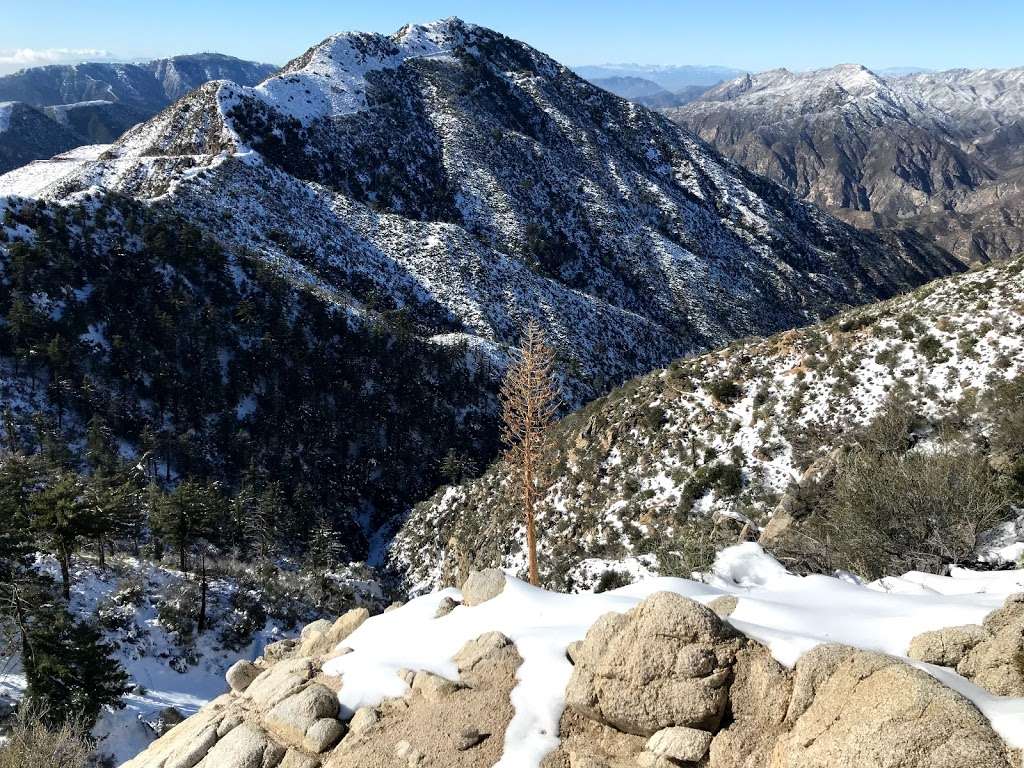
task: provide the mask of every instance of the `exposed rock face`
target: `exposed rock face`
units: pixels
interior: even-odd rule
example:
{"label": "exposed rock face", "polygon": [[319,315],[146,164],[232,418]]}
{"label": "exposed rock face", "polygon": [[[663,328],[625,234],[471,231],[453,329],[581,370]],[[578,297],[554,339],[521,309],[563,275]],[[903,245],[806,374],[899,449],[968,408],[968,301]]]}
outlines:
{"label": "exposed rock face", "polygon": [[751,644],[737,653],[730,690],[729,707],[732,722],[715,736],[711,743],[710,764],[716,768],[759,768],[765,765],[777,739],[785,730],[785,723],[793,688],[792,674],[771,657],[766,648],[756,644]]}
{"label": "exposed rock face", "polygon": [[989,636],[973,646],[956,665],[958,672],[992,693],[1003,696],[1024,697],[1024,593],[1009,597],[1004,606],[985,618],[984,627]]}
{"label": "exposed rock face", "polygon": [[732,666],[736,653],[746,642],[706,607],[671,593],[658,593],[625,614],[609,614],[596,621],[576,654],[576,665],[566,693],[566,705],[580,714],[629,734],[648,736],[673,725],[716,730],[725,711]]}
{"label": "exposed rock face", "polygon": [[[694,763],[711,768],[830,768],[881,766],[892,768],[1010,767],[1007,748],[973,704],[925,673],[894,658],[843,646],[821,646],[803,656],[793,671],[782,668],[761,645],[725,632],[710,629],[718,619],[708,611],[693,610],[695,603],[676,597],[673,602],[659,593],[623,616],[606,616],[596,623],[575,655],[578,664],[567,692],[568,709],[562,720],[562,745],[544,762],[545,768],[615,768],[640,765],[661,768]],[[680,723],[669,723],[646,741],[623,731],[622,725],[637,732],[638,714],[611,722],[599,704],[619,699],[599,695],[592,656],[601,645],[609,650],[598,658],[618,674],[617,685],[630,678],[617,670],[632,670],[645,658],[647,676],[633,694],[634,707],[647,712],[649,706],[642,690],[644,684],[661,691],[659,676],[666,671],[692,683],[692,671],[678,662],[695,635],[718,647],[717,658],[728,658],[721,692],[725,717],[693,729]],[[666,636],[674,641],[668,653],[657,645]],[[621,640],[635,631],[632,643]],[[656,703],[673,700],[670,693]]]}
{"label": "exposed rock face", "polygon": [[645,752],[655,756],[683,762],[696,762],[702,759],[709,749],[712,739],[712,735],[706,731],[681,726],[663,729],[655,733],[647,742],[645,746]]}
{"label": "exposed rock face", "polygon": [[[866,766],[898,766],[902,768],[1009,768],[1007,750],[986,719],[970,702],[923,672],[885,655],[857,651],[849,654],[817,688],[813,701],[775,745],[769,765],[773,768],[862,768]],[[819,674],[817,658],[808,659],[814,677]],[[796,677],[801,677],[801,661],[797,666]]]}
{"label": "exposed rock face", "polygon": [[471,572],[462,588],[462,592],[465,605],[472,607],[480,604],[497,596],[505,587],[505,575],[500,569],[492,568],[483,570]]}
{"label": "exposed rock face", "polygon": [[1024,697],[1024,593],[1009,596],[1003,606],[989,614],[981,625],[968,625],[923,633],[912,640],[908,653],[909,658],[956,669],[959,674],[992,693],[1003,696]]}
{"label": "exposed rock face", "polygon": [[990,633],[981,625],[966,625],[922,633],[913,639],[907,653],[910,658],[928,663],[956,668],[961,661],[975,646],[991,637]]}
{"label": "exposed rock face", "polygon": [[[391,768],[395,766],[433,765],[457,768],[482,768],[497,763],[503,751],[504,732],[513,714],[509,695],[515,684],[515,672],[521,660],[513,644],[503,635],[490,633],[467,644],[455,658],[459,670],[460,684],[436,685],[414,685],[408,697],[386,701],[376,708],[357,711],[347,736],[325,762],[325,768]],[[415,681],[426,680],[425,673],[418,672]]]}
{"label": "exposed rock face", "polygon": [[369,616],[368,610],[362,607],[353,609],[341,616],[333,623],[322,620],[309,625],[304,629],[299,646],[296,652],[297,656],[317,656],[331,653],[341,641],[358,628]]}
{"label": "exposed rock face", "polygon": [[260,675],[260,669],[251,662],[247,660],[240,660],[230,667],[226,674],[226,679],[230,688],[234,691],[239,692],[243,691]]}

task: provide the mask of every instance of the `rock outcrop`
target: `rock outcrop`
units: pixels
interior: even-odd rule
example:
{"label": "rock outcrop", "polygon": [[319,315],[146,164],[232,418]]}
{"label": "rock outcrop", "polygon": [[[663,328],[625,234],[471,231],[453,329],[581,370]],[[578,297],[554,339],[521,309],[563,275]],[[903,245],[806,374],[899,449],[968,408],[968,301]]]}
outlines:
{"label": "rock outcrop", "polygon": [[627,733],[649,737],[666,727],[681,726],[714,730],[719,726],[727,704],[728,684],[737,652],[746,641],[705,606],[671,593],[658,593],[625,614],[607,614],[596,622],[577,651],[575,668],[566,692],[566,706],[584,716]]}
{"label": "rock outcrop", "polygon": [[954,668],[960,674],[991,693],[1002,696],[1024,697],[1024,592],[1009,596],[1003,606],[989,614],[981,625],[970,625],[949,628],[923,633],[913,639],[908,651],[908,657],[924,662]]}
{"label": "rock outcrop", "polygon": [[974,646],[957,664],[958,672],[992,693],[1003,696],[1024,697],[1024,594],[1017,594],[1009,597],[1003,607],[993,612],[984,620],[983,626],[990,636]]}
{"label": "rock outcrop", "polygon": [[1009,768],[1007,749],[985,718],[968,700],[923,672],[887,655],[850,650],[824,681],[820,679],[819,654],[831,654],[834,662],[836,648],[825,647],[809,653],[797,664],[796,677],[807,674],[818,680],[813,700],[777,742],[771,754],[769,768],[862,768],[866,766],[898,766],[902,768]]}
{"label": "rock outcrop", "polygon": [[[1020,764],[973,703],[927,674],[893,657],[839,645],[822,645],[805,654],[791,671],[778,663],[764,646],[740,633],[703,604],[671,593],[656,593],[625,613],[606,614],[565,655],[574,666],[559,727],[559,746],[542,760],[542,768],[935,768],[1017,768]],[[322,663],[337,651],[323,648],[323,638],[343,640],[341,628],[362,622],[354,612],[335,622],[315,622],[294,642],[277,645],[278,656],[234,665],[228,674],[232,689],[171,731],[123,768],[489,768],[503,759],[505,733],[514,716],[511,698],[522,659],[511,639],[490,631],[465,644],[455,656],[457,680],[423,670],[400,670],[410,690],[403,696],[358,708],[345,724],[336,693],[345,682],[322,674]],[[1012,599],[978,628],[956,628],[915,639],[922,656],[963,664],[977,655],[980,670],[997,668],[981,663],[1003,646],[995,641],[1017,631],[1024,602]],[[496,595],[505,582],[488,577],[472,579],[482,590],[468,602]],[[317,656],[301,655],[301,648],[320,648]]]}
{"label": "rock outcrop", "polygon": [[[281,641],[267,647],[265,655],[254,662],[243,660],[233,665],[226,674],[229,691],[180,724],[171,729],[140,755],[124,764],[123,768],[310,768],[321,767],[326,754],[343,738],[347,726],[340,720],[336,680],[322,675],[322,665],[334,652],[334,647],[358,627],[367,616],[365,609],[354,609],[333,622],[317,621],[304,628],[298,640]],[[303,654],[313,648],[318,655]]]}
{"label": "rock outcrop", "polygon": [[[792,671],[773,659],[766,648],[731,629],[710,609],[674,594],[658,593],[625,614],[608,614],[593,625],[584,641],[568,654],[576,665],[566,693],[567,708],[561,723],[561,745],[544,761],[544,768],[601,768],[699,766],[706,768],[831,768],[878,766],[895,768],[1011,768],[1010,752],[986,719],[970,701],[927,674],[893,657],[838,645],[823,645],[804,655]],[[1015,625],[1006,610],[992,621],[1004,630]]]}

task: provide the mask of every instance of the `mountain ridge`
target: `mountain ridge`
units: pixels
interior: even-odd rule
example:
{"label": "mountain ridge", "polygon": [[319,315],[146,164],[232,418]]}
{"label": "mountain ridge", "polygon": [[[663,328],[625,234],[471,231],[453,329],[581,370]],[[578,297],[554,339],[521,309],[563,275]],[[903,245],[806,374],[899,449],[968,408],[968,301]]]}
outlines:
{"label": "mountain ridge", "polygon": [[[444,416],[423,425],[424,479],[384,503],[372,488],[394,457],[407,454],[361,424],[349,436],[356,466],[372,457],[384,463],[353,473],[358,478],[332,513],[387,527],[411,494],[437,480],[437,466],[448,450],[466,450],[475,461],[490,459],[495,446],[482,431],[494,418],[496,381],[526,319],[537,318],[558,350],[567,406],[579,405],[614,384],[686,353],[719,345],[731,339],[806,323],[961,269],[948,255],[910,234],[865,235],[795,199],[780,187],[726,161],[667,119],[591,86],[546,55],[490,30],[449,19],[384,35],[347,34],[330,36],[254,87],[219,80],[205,84],[100,152],[22,169],[38,175],[28,196],[50,206],[92,209],[105,199],[134,198],[139,217],[149,208],[196,229],[240,262],[286,285],[294,300],[329,313],[340,324],[408,342],[409,354],[428,356],[436,377],[459,383],[431,404]],[[399,381],[370,379],[368,390],[418,413],[426,413],[425,393]],[[17,197],[22,172],[0,178],[15,216],[33,207]],[[256,420],[279,400],[255,397],[245,419]],[[260,378],[231,385],[266,387]]]}
{"label": "mountain ridge", "polygon": [[185,55],[139,63],[89,63],[28,68],[0,78],[0,102],[20,103],[19,112],[34,115],[30,126],[19,121],[13,129],[0,130],[0,173],[88,144],[110,143],[131,127],[148,119],[194,88],[216,77],[230,76],[246,84],[256,82],[277,69],[271,65],[250,62],[221,54],[206,53]]}
{"label": "mountain ridge", "polygon": [[955,70],[883,77],[860,65],[843,65],[796,74],[784,69],[742,76],[713,88],[692,103],[665,112],[740,163],[781,183],[802,197],[859,226],[911,227],[930,237],[966,262],[1013,256],[1024,246],[1018,202],[1022,192],[1018,179],[1024,159],[1019,139],[1024,113],[1024,70]]}

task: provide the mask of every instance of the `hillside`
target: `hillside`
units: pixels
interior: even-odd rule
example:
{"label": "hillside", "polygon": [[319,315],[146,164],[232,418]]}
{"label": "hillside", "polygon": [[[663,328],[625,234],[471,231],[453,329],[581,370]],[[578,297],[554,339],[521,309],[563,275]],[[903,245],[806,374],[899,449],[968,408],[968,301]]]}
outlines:
{"label": "hillside", "polygon": [[[459,477],[495,455],[494,385],[526,319],[537,317],[559,349],[567,406],[574,407],[621,381],[685,353],[819,319],[848,306],[891,295],[960,267],[948,255],[911,235],[874,236],[831,219],[772,184],[724,160],[668,120],[597,89],[541,53],[489,30],[450,19],[384,36],[353,33],[329,37],[255,88],[218,80],[192,92],[109,147],[30,166],[0,178],[6,202],[4,256],[23,270],[3,288],[4,313],[32,311],[23,339],[9,334],[4,349],[32,379],[13,379],[7,401],[22,413],[28,390],[74,438],[98,414],[132,453],[157,445],[165,475],[209,475],[236,486],[245,471],[281,474],[288,505],[329,515],[347,533],[353,557],[375,553],[375,532],[437,487],[445,458]],[[55,364],[71,372],[63,389],[37,390],[35,376],[48,380]]]}
{"label": "hillside", "polygon": [[12,101],[15,110],[13,122],[0,120],[0,173],[88,144],[110,143],[131,127],[148,119],[185,94],[210,80],[227,78],[245,85],[255,84],[274,71],[275,67],[217,54],[197,54],[160,59],[141,64],[91,63],[30,68],[0,78],[0,102]]}
{"label": "hillside", "polygon": [[277,68],[272,65],[247,61],[216,53],[204,53],[178,56],[141,63],[90,63],[33,67],[0,77],[0,100],[20,101],[37,107],[97,101],[140,104],[150,106],[166,106],[202,84],[213,80],[228,79],[245,84],[258,82],[272,73]]}
{"label": "hillside", "polygon": [[[872,577],[877,569],[900,565],[935,571],[952,561],[1016,560],[1024,551],[1024,528],[1018,517],[1024,498],[1024,449],[1020,429],[1024,405],[1024,259],[931,283],[909,295],[845,313],[818,325],[763,339],[742,340],[714,353],[677,361],[669,367],[632,381],[562,421],[555,429],[548,461],[554,479],[540,520],[541,563],[547,585],[585,589],[602,576],[611,585],[652,573],[683,575],[705,566],[718,548],[741,537],[760,537],[796,568],[828,572],[838,566]],[[443,489],[415,509],[395,539],[390,560],[414,590],[458,583],[468,569],[492,565],[521,570],[523,553],[515,489],[506,465],[497,463],[479,479]],[[967,522],[949,519],[936,531],[916,518],[918,503],[930,519],[945,508],[938,489],[971,488],[963,503],[985,508],[984,526],[966,529]],[[856,549],[872,538],[871,526],[889,533],[866,555]],[[829,485],[840,469],[845,480],[868,474],[864,486]],[[926,558],[927,539],[935,534],[949,550]],[[853,514],[841,504],[844,491],[861,493]],[[911,487],[914,476],[935,487],[923,496]],[[856,517],[856,509],[878,509],[875,522]],[[960,538],[946,541],[943,530]]]}
{"label": "hillside", "polygon": [[80,143],[75,132],[54,120],[41,110],[20,102],[0,102],[0,175],[42,157],[51,157],[67,150]]}
{"label": "hillside", "polygon": [[797,73],[782,69],[743,76],[713,88],[691,104],[666,112],[730,157],[861,227],[907,225],[930,237],[967,263],[1017,255],[1022,249],[1021,172],[1024,162],[1021,122],[1024,117],[1024,70],[956,70],[884,77],[858,65],[842,65],[828,69]]}
{"label": "hillside", "polygon": [[[98,623],[103,637],[117,648],[114,656],[129,675],[131,689],[124,701],[124,709],[104,711],[93,733],[98,740],[98,754],[114,758],[114,766],[127,761],[178,721],[194,713],[224,690],[224,670],[239,657],[256,658],[268,644],[282,639],[325,612],[337,614],[357,607],[378,612],[385,606],[382,593],[365,568],[351,566],[316,574],[295,569],[259,569],[226,559],[212,563],[205,630],[196,629],[195,610],[200,590],[194,576],[148,560],[127,555],[109,559],[101,569],[94,559],[78,559],[72,572],[74,583],[68,608],[74,616]],[[4,654],[0,675],[0,710],[8,711],[22,697],[26,681],[19,660]],[[59,577],[55,558],[40,554],[35,565],[40,572]]]}

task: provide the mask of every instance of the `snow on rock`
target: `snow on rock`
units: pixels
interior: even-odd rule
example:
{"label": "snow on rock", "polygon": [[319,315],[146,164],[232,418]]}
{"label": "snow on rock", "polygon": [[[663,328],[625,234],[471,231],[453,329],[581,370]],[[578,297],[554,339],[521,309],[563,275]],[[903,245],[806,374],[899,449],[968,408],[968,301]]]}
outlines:
{"label": "snow on rock", "polygon": [[[865,584],[824,576],[795,576],[753,542],[722,550],[710,574],[695,574],[695,579],[652,578],[602,594],[564,594],[549,592],[509,577],[502,593],[475,607],[460,606],[436,619],[437,606],[447,598],[461,599],[458,589],[446,589],[417,598],[402,607],[367,621],[343,643],[353,651],[326,663],[324,673],[344,678],[339,697],[344,713],[407,693],[408,685],[398,674],[399,669],[425,670],[453,679],[459,675],[452,657],[470,640],[493,630],[512,638],[523,660],[511,698],[515,713],[506,733],[502,768],[534,766],[556,746],[566,687],[573,669],[565,653],[570,643],[583,638],[591,625],[606,612],[625,612],[658,591],[672,592],[705,603],[728,594],[738,599],[728,621],[749,637],[764,643],[778,661],[791,668],[802,654],[823,643],[839,643],[904,658],[912,638],[922,632],[961,624],[978,623],[1010,594],[1024,589],[1024,570],[982,574],[958,568],[948,577],[907,574],[896,582],[928,583],[915,593],[887,589],[885,583]],[[1024,700],[992,696],[952,671],[914,662],[917,666],[974,701],[1008,745],[1024,747]]]}
{"label": "snow on rock", "polygon": [[424,25],[408,25],[391,37],[362,33],[344,33],[332,36],[261,84],[245,91],[305,124],[316,119],[341,116],[364,109],[368,73],[396,68],[409,58],[450,56],[455,43],[461,42],[463,30],[472,28],[453,19],[444,19]]}

